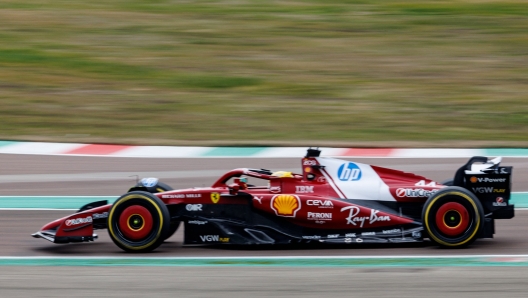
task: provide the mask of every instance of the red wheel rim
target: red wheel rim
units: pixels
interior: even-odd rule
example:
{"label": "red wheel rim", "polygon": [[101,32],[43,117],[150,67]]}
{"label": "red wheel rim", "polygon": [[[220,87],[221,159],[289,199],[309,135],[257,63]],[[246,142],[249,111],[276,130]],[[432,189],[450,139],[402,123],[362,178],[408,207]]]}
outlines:
{"label": "red wheel rim", "polygon": [[461,234],[465,232],[469,225],[470,219],[469,212],[462,204],[454,202],[450,202],[441,206],[436,214],[436,225],[440,232],[448,236],[456,236]]}
{"label": "red wheel rim", "polygon": [[148,209],[142,206],[137,205],[133,205],[125,209],[120,216],[119,221],[119,229],[123,235],[127,238],[131,240],[139,240],[143,239],[148,236],[152,229],[153,225],[153,221],[152,216]]}

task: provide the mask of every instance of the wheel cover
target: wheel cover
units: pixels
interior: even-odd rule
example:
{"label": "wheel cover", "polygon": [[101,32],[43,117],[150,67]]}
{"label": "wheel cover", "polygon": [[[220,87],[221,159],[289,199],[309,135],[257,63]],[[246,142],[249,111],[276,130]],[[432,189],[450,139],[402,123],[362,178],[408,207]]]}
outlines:
{"label": "wheel cover", "polygon": [[133,205],[126,208],[121,214],[119,218],[118,227],[121,232],[127,239],[135,241],[141,240],[147,237],[151,233],[153,226],[153,219],[151,214],[149,210],[143,206],[137,205]]}
{"label": "wheel cover", "polygon": [[448,236],[455,236],[463,234],[468,228],[470,224],[470,216],[468,211],[466,207],[459,203],[455,202],[449,202],[442,205],[438,210],[435,217],[436,226],[441,233]]}

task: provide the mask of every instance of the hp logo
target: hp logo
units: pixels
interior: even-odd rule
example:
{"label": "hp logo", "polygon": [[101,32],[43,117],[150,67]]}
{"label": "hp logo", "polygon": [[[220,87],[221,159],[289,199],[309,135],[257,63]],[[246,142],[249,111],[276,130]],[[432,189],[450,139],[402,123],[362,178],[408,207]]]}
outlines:
{"label": "hp logo", "polygon": [[337,174],[338,174],[338,178],[342,181],[356,181],[361,179],[361,177],[362,173],[360,168],[355,164],[351,162],[348,162],[350,163],[342,164],[339,168]]}

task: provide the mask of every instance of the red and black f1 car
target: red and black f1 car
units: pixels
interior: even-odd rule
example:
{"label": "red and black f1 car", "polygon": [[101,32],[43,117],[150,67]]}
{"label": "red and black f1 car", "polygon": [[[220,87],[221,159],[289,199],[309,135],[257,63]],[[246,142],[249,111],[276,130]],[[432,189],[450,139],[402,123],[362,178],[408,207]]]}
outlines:
{"label": "red and black f1 car", "polygon": [[[210,187],[175,190],[154,178],[144,178],[112,204],[102,201],[92,203],[82,207],[77,213],[48,223],[32,236],[58,243],[93,241],[98,237],[92,231],[107,228],[112,241],[119,247],[128,252],[144,252],[154,250],[176,231],[180,223],[184,224],[184,244],[280,244],[313,242],[334,243],[384,243],[419,242],[427,238],[441,246],[450,247],[466,246],[478,238],[492,238],[494,233],[494,220],[513,218],[514,206],[509,204],[512,167],[500,167],[500,158],[473,157],[455,173],[454,178],[441,184],[421,176],[385,168],[330,158],[319,157],[321,151],[309,148],[307,154],[302,160],[302,173],[274,172],[263,169],[237,169],[227,172]],[[263,181],[263,186],[248,185],[248,177],[253,181]]]}

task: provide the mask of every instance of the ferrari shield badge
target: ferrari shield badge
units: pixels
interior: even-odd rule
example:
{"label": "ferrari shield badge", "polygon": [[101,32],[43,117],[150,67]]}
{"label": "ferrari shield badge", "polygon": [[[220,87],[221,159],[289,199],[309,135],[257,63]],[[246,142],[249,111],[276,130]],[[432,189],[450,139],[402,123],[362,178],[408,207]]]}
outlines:
{"label": "ferrari shield badge", "polygon": [[220,194],[215,192],[214,192],[212,193],[211,194],[211,201],[216,204],[217,203],[219,202],[220,198]]}

